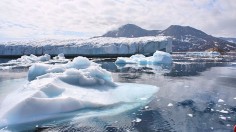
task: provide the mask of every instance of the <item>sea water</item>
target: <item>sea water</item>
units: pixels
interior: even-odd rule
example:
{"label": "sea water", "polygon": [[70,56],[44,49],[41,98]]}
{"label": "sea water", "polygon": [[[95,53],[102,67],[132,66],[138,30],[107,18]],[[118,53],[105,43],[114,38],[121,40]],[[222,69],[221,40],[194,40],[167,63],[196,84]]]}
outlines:
{"label": "sea water", "polygon": [[[110,106],[107,108],[86,109],[79,112],[72,112],[65,118],[60,118],[44,121],[5,127],[0,130],[15,131],[21,130],[44,131],[62,131],[66,130],[71,131],[151,131],[231,131],[236,122],[236,82],[236,67],[230,62],[180,62],[175,62],[171,65],[158,65],[154,67],[145,67],[137,65],[129,65],[119,66],[115,65],[114,60],[108,59],[109,60],[94,59],[92,60],[102,65],[101,67],[111,72],[115,82],[144,84],[153,85],[159,87],[159,90],[149,103],[138,107],[131,107],[128,105],[119,106],[119,105]],[[0,82],[0,98],[1,100],[5,98],[16,89],[27,83],[27,71],[18,69],[18,71],[1,71]],[[141,100],[147,100],[147,98],[141,98]]]}

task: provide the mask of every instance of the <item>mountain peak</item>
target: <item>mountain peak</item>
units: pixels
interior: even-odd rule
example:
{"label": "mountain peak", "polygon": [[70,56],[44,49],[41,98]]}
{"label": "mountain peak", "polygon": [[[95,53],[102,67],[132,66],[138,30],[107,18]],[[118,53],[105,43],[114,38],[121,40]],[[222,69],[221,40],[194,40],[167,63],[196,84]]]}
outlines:
{"label": "mountain peak", "polygon": [[205,38],[210,35],[208,35],[202,31],[189,26],[188,26],[172,25],[170,26],[166,29],[161,32],[162,35],[169,36],[173,36],[178,39],[181,39],[182,36],[197,36],[201,38]]}
{"label": "mountain peak", "polygon": [[202,51],[207,50],[207,49],[216,47],[227,51],[228,50],[235,50],[236,48],[235,44],[226,41],[219,38],[214,37],[205,33],[202,31],[195,28],[189,26],[173,25],[170,26],[166,29],[161,31],[159,30],[147,30],[140,27],[134,24],[126,24],[115,30],[107,32],[107,33],[102,36],[105,37],[124,37],[131,38],[135,37],[154,36],[162,35],[165,36],[169,36],[173,37],[173,51]]}
{"label": "mountain peak", "polygon": [[140,27],[134,24],[126,24],[122,26],[118,29],[123,28],[140,28]]}
{"label": "mountain peak", "polygon": [[103,37],[126,37],[130,38],[135,37],[152,36],[156,36],[159,32],[159,30],[150,30],[152,31],[146,30],[134,24],[127,24],[125,25],[124,25],[120,27],[116,30],[110,31],[103,35]]}

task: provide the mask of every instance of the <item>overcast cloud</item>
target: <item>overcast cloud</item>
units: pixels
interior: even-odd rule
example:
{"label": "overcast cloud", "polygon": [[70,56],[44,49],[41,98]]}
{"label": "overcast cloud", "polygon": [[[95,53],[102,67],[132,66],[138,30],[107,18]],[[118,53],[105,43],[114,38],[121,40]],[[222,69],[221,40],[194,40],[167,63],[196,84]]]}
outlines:
{"label": "overcast cloud", "polygon": [[214,36],[236,37],[236,4],[235,0],[0,0],[0,40],[15,39],[25,39],[56,38],[70,38],[87,37],[101,35],[107,31],[128,23],[132,23],[147,29],[164,29],[171,25],[186,25],[194,27]]}

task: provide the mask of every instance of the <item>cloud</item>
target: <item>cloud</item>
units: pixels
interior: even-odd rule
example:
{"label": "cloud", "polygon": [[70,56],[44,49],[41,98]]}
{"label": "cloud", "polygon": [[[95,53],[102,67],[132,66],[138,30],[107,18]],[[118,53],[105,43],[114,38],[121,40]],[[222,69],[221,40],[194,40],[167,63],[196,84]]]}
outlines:
{"label": "cloud", "polygon": [[93,36],[100,35],[109,30],[114,29],[124,24],[131,23],[136,24],[144,28],[151,29],[164,29],[173,24],[188,25],[199,29],[209,34],[217,36],[221,36],[236,37],[236,5],[234,0],[180,0],[110,0],[44,0],[1,0],[0,3],[1,6],[0,11],[0,39],[9,38],[60,38]]}

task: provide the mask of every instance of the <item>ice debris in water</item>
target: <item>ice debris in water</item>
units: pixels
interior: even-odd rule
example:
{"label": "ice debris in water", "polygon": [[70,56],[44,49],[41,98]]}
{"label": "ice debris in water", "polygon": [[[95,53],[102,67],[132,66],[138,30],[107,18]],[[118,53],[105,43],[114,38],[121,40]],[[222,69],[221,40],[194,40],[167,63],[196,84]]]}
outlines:
{"label": "ice debris in water", "polygon": [[138,122],[137,123],[142,121],[142,119],[138,118],[137,117],[134,121],[134,122]]}
{"label": "ice debris in water", "polygon": [[19,58],[15,60],[11,60],[6,63],[4,63],[0,64],[0,69],[4,70],[9,69],[21,67],[29,67],[34,64],[37,63],[45,63],[49,64],[58,63],[65,63],[69,61],[69,59],[65,59],[64,54],[62,53],[57,56],[52,59],[54,60],[52,60],[50,55],[46,54],[41,56],[36,56],[32,54],[28,56],[29,55],[24,55]]}
{"label": "ice debris in water", "polygon": [[188,114],[189,117],[193,117],[193,114]]}
{"label": "ice debris in water", "polygon": [[[88,60],[86,57],[76,57],[72,61],[65,64],[50,65],[46,64],[35,64],[29,68],[28,78],[29,82],[21,88],[19,88],[14,92],[13,92],[4,99],[0,108],[0,127],[10,125],[50,119],[60,117],[64,114],[81,110],[82,109],[92,110],[103,107],[107,108],[116,106],[122,109],[122,113],[128,109],[131,109],[146,105],[146,104],[154,94],[158,91],[158,87],[149,85],[128,83],[115,83],[112,78],[111,73],[102,68],[97,64]],[[138,118],[136,122],[140,122],[142,120]],[[140,98],[145,98],[148,100],[140,100]],[[124,105],[124,107],[120,106]]]}
{"label": "ice debris in water", "polygon": [[166,106],[170,106],[169,107],[174,105],[171,103],[170,103]]}
{"label": "ice debris in water", "polygon": [[51,58],[51,56],[47,54],[40,56],[38,56],[38,57],[32,54],[28,56],[26,55],[20,57],[22,58],[17,58],[19,59],[9,61],[9,63],[15,63],[13,62],[24,63],[29,63],[42,62],[49,61]]}
{"label": "ice debris in water", "polygon": [[222,116],[218,117],[223,120],[226,120],[226,117]]}
{"label": "ice debris in water", "polygon": [[226,113],[226,114],[230,112],[223,110],[222,110],[218,112],[225,113]]}
{"label": "ice debris in water", "polygon": [[149,109],[149,106],[146,106],[143,108],[148,109]]}
{"label": "ice debris in water", "polygon": [[144,55],[140,54],[133,55],[130,57],[118,57],[116,61],[114,62],[117,64],[132,64],[149,65],[161,64],[165,63],[163,64],[168,64],[172,63],[172,58],[170,54],[162,51],[157,51],[152,55],[154,56],[146,57]]}
{"label": "ice debris in water", "polygon": [[224,102],[224,100],[220,99],[217,101],[220,103]]}

